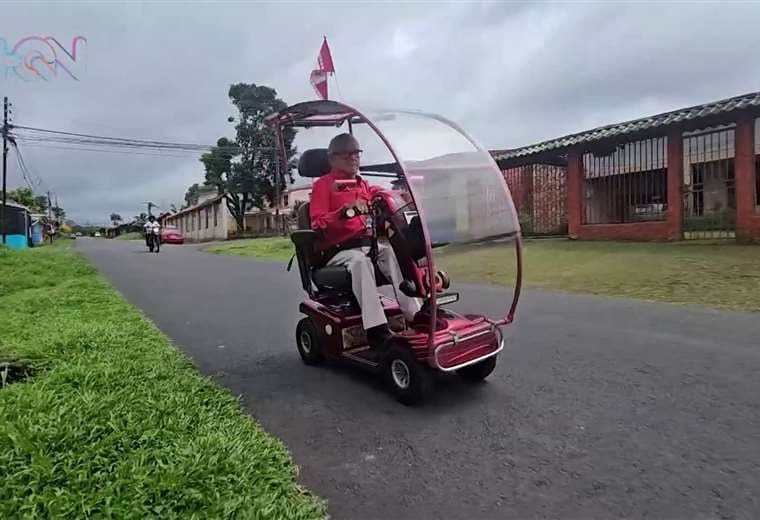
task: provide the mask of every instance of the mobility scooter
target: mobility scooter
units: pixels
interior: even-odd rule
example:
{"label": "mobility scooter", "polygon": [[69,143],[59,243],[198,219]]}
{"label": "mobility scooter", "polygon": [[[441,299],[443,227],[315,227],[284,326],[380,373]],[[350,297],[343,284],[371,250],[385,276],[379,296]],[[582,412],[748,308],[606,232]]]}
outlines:
{"label": "mobility scooter", "polygon": [[[519,296],[521,280],[521,238],[517,214],[507,184],[493,158],[457,125],[437,115],[405,111],[385,111],[368,116],[343,103],[328,100],[298,103],[266,118],[275,133],[278,150],[284,150],[284,133],[295,128],[328,130],[334,134],[348,131],[359,139],[366,154],[373,145],[383,160],[360,166],[361,176],[380,178],[387,188],[377,196],[363,215],[357,207],[346,210],[345,218],[362,218],[371,230],[372,244],[368,254],[372,259],[378,240],[392,246],[404,278],[400,286],[388,288],[422,300],[423,304],[413,323],[407,323],[395,298],[380,296],[393,336],[384,349],[370,349],[362,325],[360,308],[353,295],[350,274],[344,266],[326,266],[326,259],[318,251],[319,232],[309,228],[309,203],[299,207],[298,229],[291,234],[302,285],[307,297],[299,306],[304,316],[296,327],[297,348],[304,363],[314,366],[328,360],[343,360],[383,375],[399,401],[408,405],[424,401],[434,386],[433,372],[454,372],[467,382],[483,381],[495,368],[497,356],[505,346],[501,327],[513,322]],[[505,297],[503,314],[495,317],[454,312],[449,306],[459,300],[446,273],[436,268],[435,258],[441,249],[460,250],[485,244],[503,248],[514,248],[516,256],[516,284],[511,302]],[[330,170],[326,148],[310,148],[301,153],[297,168],[301,177],[318,178]],[[389,283],[377,268],[376,279],[379,288]],[[280,162],[278,172],[286,165]]]}

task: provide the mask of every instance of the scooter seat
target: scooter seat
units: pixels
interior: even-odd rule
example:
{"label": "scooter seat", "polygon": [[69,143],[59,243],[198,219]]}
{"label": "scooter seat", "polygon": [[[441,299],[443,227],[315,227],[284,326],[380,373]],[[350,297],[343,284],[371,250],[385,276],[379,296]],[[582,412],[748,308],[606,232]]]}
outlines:
{"label": "scooter seat", "polygon": [[352,282],[350,274],[346,267],[342,266],[328,266],[314,269],[312,270],[312,280],[319,289],[330,289],[340,291],[351,291],[352,287]]}

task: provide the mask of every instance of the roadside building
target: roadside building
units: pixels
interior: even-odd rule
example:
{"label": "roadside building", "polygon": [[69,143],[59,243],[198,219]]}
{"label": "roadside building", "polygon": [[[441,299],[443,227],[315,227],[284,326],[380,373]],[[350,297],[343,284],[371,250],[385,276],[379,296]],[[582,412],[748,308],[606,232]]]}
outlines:
{"label": "roadside building", "polygon": [[10,248],[15,249],[24,249],[32,246],[32,221],[30,211],[27,207],[7,200],[5,210],[5,221],[0,220],[0,232],[5,231],[5,245]]}
{"label": "roadside building", "polygon": [[[236,222],[228,208],[223,196],[213,191],[206,191],[199,195],[196,204],[172,214],[162,214],[160,218],[162,226],[176,226],[188,242],[199,242],[228,239],[243,236],[261,236],[277,234],[276,211],[274,207],[268,206],[263,209],[256,208],[246,212],[244,219],[244,230],[239,230]],[[293,207],[301,201],[308,201],[311,185],[284,191],[281,198],[280,214],[281,230],[286,232],[292,228]]]}
{"label": "roadside building", "polygon": [[596,239],[672,240],[710,238],[734,238],[745,241],[760,240],[760,92],[749,94],[622,123],[609,125],[520,148],[491,152],[502,169],[513,196],[526,234],[568,234],[571,238]]}

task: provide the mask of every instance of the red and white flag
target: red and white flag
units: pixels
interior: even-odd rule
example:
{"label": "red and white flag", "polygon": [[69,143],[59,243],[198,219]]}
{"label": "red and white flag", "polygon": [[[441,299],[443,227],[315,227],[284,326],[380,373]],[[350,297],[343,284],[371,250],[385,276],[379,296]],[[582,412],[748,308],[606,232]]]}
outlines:
{"label": "red and white flag", "polygon": [[333,61],[327,41],[325,36],[318,56],[316,68],[311,71],[310,80],[312,85],[319,96],[324,100],[328,99],[328,74],[333,74],[335,71]]}

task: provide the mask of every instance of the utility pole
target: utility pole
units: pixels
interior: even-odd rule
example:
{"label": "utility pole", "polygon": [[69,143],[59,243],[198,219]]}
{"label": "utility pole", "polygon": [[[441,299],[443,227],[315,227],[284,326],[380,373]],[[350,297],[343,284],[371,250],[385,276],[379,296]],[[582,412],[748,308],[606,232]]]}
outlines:
{"label": "utility pole", "polygon": [[2,244],[6,243],[7,226],[6,217],[6,203],[7,191],[6,187],[7,173],[7,155],[8,151],[7,147],[8,133],[8,97],[4,96],[4,112],[2,132],[3,146],[2,177],[2,209],[0,217],[0,222],[2,225]]}
{"label": "utility pole", "polygon": [[48,204],[48,228],[50,244],[54,243],[53,242],[53,230],[52,211],[52,207],[51,200],[50,191],[47,192]]}

